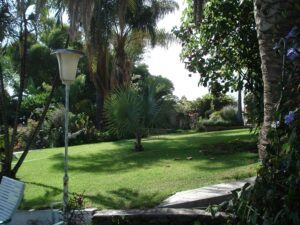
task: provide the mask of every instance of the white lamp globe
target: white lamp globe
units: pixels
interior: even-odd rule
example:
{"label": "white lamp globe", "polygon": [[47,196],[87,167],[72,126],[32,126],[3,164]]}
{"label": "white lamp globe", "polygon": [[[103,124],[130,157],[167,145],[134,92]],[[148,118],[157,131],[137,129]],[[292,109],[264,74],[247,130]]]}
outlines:
{"label": "white lamp globe", "polygon": [[75,50],[65,49],[58,49],[53,52],[57,57],[59,68],[60,79],[61,79],[63,84],[67,85],[71,85],[74,82],[76,75],[77,68],[79,60],[83,55],[83,53],[79,51]]}

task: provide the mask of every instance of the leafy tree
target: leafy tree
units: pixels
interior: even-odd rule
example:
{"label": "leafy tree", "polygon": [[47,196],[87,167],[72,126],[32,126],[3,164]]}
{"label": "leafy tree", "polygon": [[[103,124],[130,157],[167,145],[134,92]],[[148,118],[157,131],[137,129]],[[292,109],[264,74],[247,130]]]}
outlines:
{"label": "leafy tree", "polygon": [[[132,72],[133,74],[133,79],[140,78],[144,79],[145,78],[150,76],[151,75],[148,69],[148,66],[145,64],[139,64],[135,66],[134,67]],[[138,77],[135,77],[136,76]]]}
{"label": "leafy tree", "polygon": [[212,86],[216,82],[223,84],[223,92],[227,92],[230,88],[234,90],[238,90],[244,87],[249,91],[257,91],[261,90],[261,76],[259,60],[259,54],[254,20],[252,15],[253,9],[251,0],[244,1],[241,5],[239,0],[228,0],[224,1],[210,0],[206,3],[202,21],[200,25],[196,24],[194,20],[193,2],[189,0],[189,4],[184,14],[181,27],[175,30],[175,34],[179,37],[183,45],[182,57],[188,69],[193,72],[197,72],[201,75],[200,80],[200,84]]}
{"label": "leafy tree", "polygon": [[[3,17],[4,21],[1,25],[4,29],[0,31],[4,34],[12,30],[12,32],[10,37],[18,39],[20,65],[17,69],[19,76],[19,85],[16,96],[16,102],[14,106],[14,116],[12,124],[12,131],[10,136],[9,129],[6,96],[5,98],[6,92],[4,84],[4,76],[2,68],[0,70],[0,103],[2,112],[1,125],[3,125],[4,143],[4,158],[2,162],[2,174],[13,177],[23,161],[26,154],[25,152],[21,158],[22,158],[12,170],[12,162],[13,150],[17,136],[17,131],[23,98],[24,91],[28,80],[28,65],[27,54],[29,46],[30,36],[30,31],[35,29],[36,19],[39,17],[40,1],[28,1],[24,0],[18,1],[6,1],[2,0],[1,4],[6,10],[4,16],[9,15],[9,20],[7,20]],[[29,7],[36,3],[36,9],[34,13],[29,13]],[[1,39],[1,50],[3,50],[3,41],[9,42],[8,38],[5,40]],[[4,35],[0,35],[1,37],[5,37]],[[38,125],[38,127],[41,123],[42,119]],[[45,107],[46,112],[47,107]],[[28,144],[30,147],[30,142]]]}
{"label": "leafy tree", "polygon": [[[229,91],[240,91],[243,89],[247,92],[253,93],[257,101],[257,107],[258,109],[262,100],[262,94],[263,90],[260,66],[258,43],[257,39],[253,14],[253,5],[251,0],[245,0],[241,5],[239,0],[224,0],[226,1],[210,0],[206,1],[203,13],[198,10],[203,9],[204,1],[192,1],[190,0],[182,18],[182,25],[174,31],[177,37],[181,40],[183,47],[181,56],[186,66],[192,72],[200,73],[200,79],[199,83],[212,89],[214,93],[225,93]],[[241,115],[241,100],[239,102],[240,113]],[[197,15],[194,14],[197,10]],[[194,20],[197,16],[197,21]]]}
{"label": "leafy tree", "polygon": [[[9,32],[8,36],[1,36],[6,38],[1,41],[1,52],[11,63],[11,69],[3,69],[2,65],[3,61],[0,62],[0,95],[1,117],[0,126],[1,124],[1,132],[4,136],[4,156],[1,165],[1,175],[15,177],[20,167],[24,161],[34,140],[38,134],[45,118],[56,89],[58,85],[58,74],[48,74],[49,76],[54,75],[53,79],[45,79],[52,83],[47,96],[41,96],[44,100],[43,107],[37,122],[30,128],[31,131],[22,150],[24,150],[16,164],[12,167],[13,150],[18,139],[18,127],[22,120],[23,112],[22,107],[27,103],[23,104],[24,99],[32,97],[28,95],[28,91],[34,90],[34,81],[40,83],[41,78],[38,75],[37,78],[29,65],[30,57],[40,55],[50,57],[45,54],[48,50],[42,46],[36,46],[33,52],[30,52],[31,47],[39,40],[37,31],[38,29],[41,15],[48,12],[42,9],[47,2],[42,0],[30,1],[25,0],[15,1],[3,1],[1,3],[6,4],[10,20],[6,23],[7,29],[0,32]],[[6,90],[8,86],[14,88],[15,95],[12,104],[7,100],[10,93]],[[13,86],[9,86],[12,82],[5,84],[5,79],[12,76],[15,81]],[[14,112],[12,116],[9,112],[11,106]],[[8,121],[11,116],[13,121]],[[37,102],[41,100],[36,97]],[[43,60],[38,57],[35,59]],[[34,72],[38,72],[37,68]],[[12,70],[13,74],[9,74]],[[40,94],[36,92],[34,94]]]}
{"label": "leafy tree", "polygon": [[218,97],[215,96],[211,94],[207,94],[191,102],[191,111],[197,112],[199,116],[200,117],[204,118],[208,118],[212,112],[213,113],[215,111],[220,111],[223,107],[231,105],[236,105],[236,104],[235,100],[231,97],[226,95],[222,95]]}

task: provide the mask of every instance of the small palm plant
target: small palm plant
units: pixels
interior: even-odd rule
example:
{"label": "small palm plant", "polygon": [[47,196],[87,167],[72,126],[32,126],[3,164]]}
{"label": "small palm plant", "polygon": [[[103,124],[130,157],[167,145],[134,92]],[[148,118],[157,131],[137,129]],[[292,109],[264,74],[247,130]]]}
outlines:
{"label": "small palm plant", "polygon": [[121,137],[123,136],[134,135],[136,139],[135,147],[135,151],[143,151],[143,147],[141,141],[143,136],[146,132],[149,129],[156,126],[157,124],[161,124],[161,120],[166,110],[164,102],[161,98],[157,96],[157,86],[155,82],[143,81],[143,85],[136,87],[132,87],[132,86],[115,90],[106,101],[104,109],[107,122],[108,129],[113,133]]}

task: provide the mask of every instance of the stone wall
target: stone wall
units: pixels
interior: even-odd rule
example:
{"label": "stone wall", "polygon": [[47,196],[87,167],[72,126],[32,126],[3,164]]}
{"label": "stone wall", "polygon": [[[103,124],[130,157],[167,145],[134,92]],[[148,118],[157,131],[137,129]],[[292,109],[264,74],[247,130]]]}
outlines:
{"label": "stone wall", "polygon": [[92,219],[92,224],[95,225],[193,225],[197,224],[202,225],[225,225],[228,218],[226,214],[219,213],[214,217],[211,216],[211,214],[202,210],[194,209],[167,209],[155,208],[157,209],[141,210],[111,210],[99,211],[95,213]]}

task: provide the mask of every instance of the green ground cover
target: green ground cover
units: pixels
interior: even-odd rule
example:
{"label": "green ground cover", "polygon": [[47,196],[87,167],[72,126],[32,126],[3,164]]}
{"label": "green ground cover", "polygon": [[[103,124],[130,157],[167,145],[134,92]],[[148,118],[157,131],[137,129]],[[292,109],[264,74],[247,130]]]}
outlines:
{"label": "green ground cover", "polygon": [[[144,140],[145,151],[138,153],[132,152],[133,140],[128,140],[70,147],[69,152],[69,160],[70,192],[84,193],[87,207],[110,208],[145,208],[155,206],[164,199],[175,192],[255,175],[255,171],[257,167],[257,154],[249,151],[249,146],[253,146],[256,137],[245,130],[237,130],[201,133],[193,133],[189,132],[149,137]],[[26,209],[33,208],[48,208],[51,202],[56,202],[62,200],[63,152],[63,147],[30,152],[18,175],[20,179],[26,183],[26,188],[22,208]]]}

